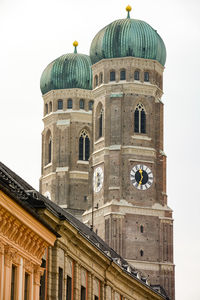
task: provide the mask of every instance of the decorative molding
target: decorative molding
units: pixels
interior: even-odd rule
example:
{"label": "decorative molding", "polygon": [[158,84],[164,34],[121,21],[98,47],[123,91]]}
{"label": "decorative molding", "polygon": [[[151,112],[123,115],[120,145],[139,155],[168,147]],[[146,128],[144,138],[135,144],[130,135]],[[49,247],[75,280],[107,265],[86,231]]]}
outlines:
{"label": "decorative molding", "polygon": [[77,164],[81,164],[88,165],[89,163],[89,161],[79,160],[78,159]]}
{"label": "decorative molding", "polygon": [[78,171],[70,171],[69,174],[70,179],[83,179],[88,180],[88,176],[89,176],[88,172]]}
{"label": "decorative molding", "polygon": [[56,173],[61,172],[68,172],[69,171],[69,167],[65,166],[67,167],[57,167],[56,169]]}
{"label": "decorative molding", "polygon": [[153,140],[149,137],[145,135],[133,135],[132,137],[133,139],[142,140],[150,141]]}
{"label": "decorative molding", "polygon": [[59,126],[69,126],[70,124],[70,119],[65,119],[67,120],[57,120],[57,121],[56,125]]}
{"label": "decorative molding", "polygon": [[90,90],[74,88],[75,89],[64,89],[52,90],[47,93],[44,95],[43,96],[44,102],[45,102],[49,100],[61,98],[71,98],[75,97],[82,98],[92,99],[92,90]]}
{"label": "decorative molding", "polygon": [[[14,245],[22,252],[27,252],[32,255],[37,259],[41,260],[42,257],[45,249],[48,245],[42,238],[29,228],[25,225],[23,224],[21,220],[18,219],[5,209],[2,207],[0,207],[0,235],[11,242]],[[13,252],[10,254],[8,246],[5,246],[5,253],[9,254],[8,258]]]}

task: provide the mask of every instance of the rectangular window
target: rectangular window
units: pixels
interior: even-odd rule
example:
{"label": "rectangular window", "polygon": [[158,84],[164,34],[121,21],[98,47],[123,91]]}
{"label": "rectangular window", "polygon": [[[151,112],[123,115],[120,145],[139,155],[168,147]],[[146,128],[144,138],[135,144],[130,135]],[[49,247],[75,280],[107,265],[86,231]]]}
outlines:
{"label": "rectangular window", "polygon": [[24,289],[24,300],[29,300],[30,283],[30,276],[29,274],[25,272],[25,276]]}
{"label": "rectangular window", "polygon": [[72,109],[72,99],[68,99],[67,106],[68,109]]}
{"label": "rectangular window", "polygon": [[86,298],[86,288],[82,286],[81,287],[81,300],[85,300]]}
{"label": "rectangular window", "polygon": [[80,104],[79,102],[80,108],[80,109],[84,109],[84,99],[80,99]]}
{"label": "rectangular window", "polygon": [[58,110],[62,110],[63,108],[63,100],[58,100]]}
{"label": "rectangular window", "polygon": [[62,300],[63,285],[63,269],[59,267],[59,276],[58,281],[59,279],[58,286],[58,299],[61,300]]}
{"label": "rectangular window", "polygon": [[110,73],[110,81],[115,81],[115,73],[116,72],[112,71]]}
{"label": "rectangular window", "polygon": [[146,72],[144,74],[144,81],[147,82],[149,81],[149,74],[150,73]]}
{"label": "rectangular window", "polygon": [[16,266],[12,265],[11,282],[11,300],[14,300],[15,298],[16,282],[16,273],[17,269]]}
{"label": "rectangular window", "polygon": [[[46,270],[44,270],[44,272],[42,276],[40,278],[40,298],[38,299],[42,300],[45,299],[45,282],[46,274]],[[43,268],[46,268],[46,262],[43,258],[42,261],[41,267]]]}
{"label": "rectangular window", "polygon": [[68,276],[67,277],[67,289],[66,296],[66,300],[71,300],[72,298],[72,278]]}
{"label": "rectangular window", "polygon": [[123,69],[120,73],[120,80],[125,80],[126,78],[126,71],[124,70]]}

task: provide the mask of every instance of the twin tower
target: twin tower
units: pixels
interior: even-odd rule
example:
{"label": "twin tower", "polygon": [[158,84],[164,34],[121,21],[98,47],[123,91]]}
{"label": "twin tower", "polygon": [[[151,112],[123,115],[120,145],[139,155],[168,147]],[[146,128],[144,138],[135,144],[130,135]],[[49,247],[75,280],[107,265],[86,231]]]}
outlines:
{"label": "twin tower", "polygon": [[74,53],[64,55],[56,59],[47,66],[41,77],[41,89],[44,101],[44,129],[42,133],[42,175],[40,181],[40,191],[61,207],[67,210],[87,224],[115,250],[131,264],[149,277],[152,284],[164,289],[172,300],[174,297],[173,231],[172,211],[167,205],[166,182],[166,157],[163,146],[163,104],[161,100],[163,92],[163,74],[166,57],[166,50],[163,41],[156,31],[149,25],[142,21],[130,18],[131,7],[127,6],[127,18],[114,21],[97,33],[92,42],[89,56],[77,53],[78,42],[74,42]]}

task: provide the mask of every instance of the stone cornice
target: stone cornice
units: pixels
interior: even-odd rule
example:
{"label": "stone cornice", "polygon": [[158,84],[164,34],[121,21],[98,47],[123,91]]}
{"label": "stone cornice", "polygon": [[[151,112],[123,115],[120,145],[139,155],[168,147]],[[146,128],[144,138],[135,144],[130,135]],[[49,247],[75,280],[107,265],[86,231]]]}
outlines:
{"label": "stone cornice", "polygon": [[32,259],[37,263],[41,260],[44,253],[45,249],[48,245],[46,241],[26,226],[25,226],[21,220],[17,219],[9,212],[0,205],[0,232],[1,240],[6,244],[10,246],[15,250],[8,252],[8,246],[4,246],[4,252],[12,253],[13,251],[18,252],[25,258],[29,259],[31,254]]}
{"label": "stone cornice", "polygon": [[109,67],[113,69],[113,68],[118,67],[119,69],[127,67],[136,68],[140,68],[144,69],[155,70],[161,74],[163,73],[164,69],[164,68],[160,63],[155,60],[141,58],[129,57],[121,57],[119,58],[103,59],[96,63],[92,66],[93,73],[96,73],[96,71],[104,68],[105,67]]}
{"label": "stone cornice", "polygon": [[56,236],[52,233],[30,214],[26,210],[21,207],[9,197],[0,190],[0,220],[1,218],[0,227],[0,233],[8,239],[20,246],[22,250],[23,248],[28,252],[33,250],[35,258],[41,258],[43,253],[46,246],[53,245],[56,238]]}
{"label": "stone cornice", "polygon": [[163,91],[156,85],[149,83],[142,83],[137,81],[131,82],[126,82],[126,81],[122,83],[116,82],[111,82],[107,84],[103,84],[93,90],[93,94],[95,98],[101,97],[104,96],[109,96],[109,100],[112,93],[119,93],[119,94],[123,93],[124,95],[131,94],[136,94],[144,96],[151,96],[155,97],[157,103],[158,102],[159,102],[163,94]]}
{"label": "stone cornice", "polygon": [[44,95],[43,96],[44,101],[47,102],[45,101],[61,98],[71,98],[75,97],[82,98],[92,99],[92,90],[88,90],[75,88],[73,89],[64,89],[52,90]]}

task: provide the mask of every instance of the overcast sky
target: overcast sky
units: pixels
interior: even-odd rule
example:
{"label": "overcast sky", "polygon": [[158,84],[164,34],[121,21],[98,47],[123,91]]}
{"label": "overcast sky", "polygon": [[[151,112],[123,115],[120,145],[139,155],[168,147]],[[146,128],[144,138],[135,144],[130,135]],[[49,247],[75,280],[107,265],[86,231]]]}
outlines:
{"label": "overcast sky", "polygon": [[73,52],[72,42],[76,39],[79,43],[78,52],[88,54],[92,39],[99,30],[114,20],[126,17],[125,7],[129,3],[132,7],[131,17],[143,20],[150,24],[160,34],[164,41],[167,49],[167,60],[164,75],[164,95],[162,99],[165,104],[165,152],[168,157],[168,204],[174,211],[174,241],[176,272],[176,300],[200,300],[199,276],[200,260],[200,198],[197,194],[200,182],[198,182],[200,169],[199,159],[200,151],[199,126],[200,102],[200,17],[200,0],[137,0],[133,1],[117,0],[73,0],[0,0],[0,59],[0,139],[1,143],[0,152],[0,160],[22,177],[37,189],[40,175],[41,155],[41,132],[43,128],[42,118],[43,104],[39,84],[41,74],[45,67],[53,60],[63,54]]}

